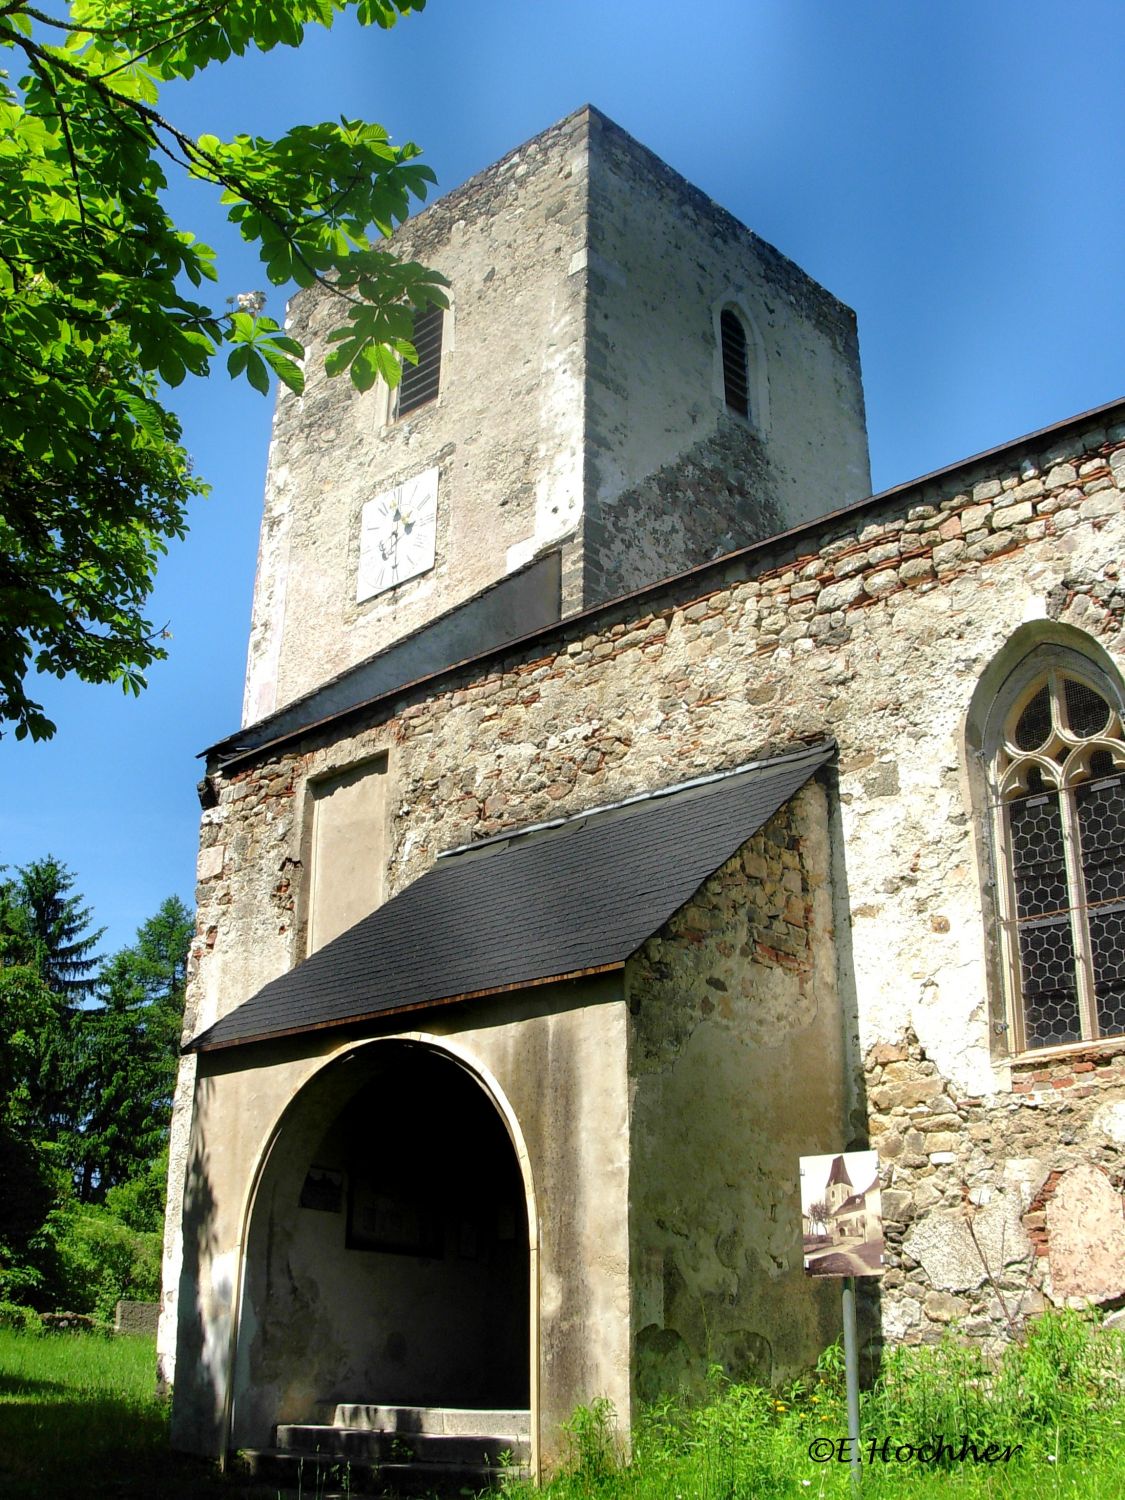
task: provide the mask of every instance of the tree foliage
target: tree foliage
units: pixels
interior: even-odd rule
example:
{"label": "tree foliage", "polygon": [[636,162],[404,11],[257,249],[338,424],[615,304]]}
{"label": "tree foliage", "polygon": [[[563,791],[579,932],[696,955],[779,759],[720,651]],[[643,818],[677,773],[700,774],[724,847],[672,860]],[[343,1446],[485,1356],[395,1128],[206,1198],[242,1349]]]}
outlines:
{"label": "tree foliage", "polygon": [[11,1067],[20,1069],[14,1097],[26,1096],[26,1114],[41,1141],[65,1145],[77,1131],[82,1113],[79,1054],[80,1002],[90,993],[98,960],[94,953],[103,931],[90,929],[91,912],[74,889],[74,875],[50,855],[20,868],[14,878],[0,884],[0,1001],[5,1019],[10,1009],[29,1019],[23,1028],[24,1044],[16,1061],[16,1053],[8,1046]]}
{"label": "tree foliage", "polygon": [[174,172],[212,183],[243,238],[256,245],[270,283],[324,284],[341,307],[329,372],[348,369],[357,388],[399,379],[402,359],[417,359],[410,341],[412,309],[444,302],[439,275],[391,256],[380,244],[434,179],[412,143],[394,146],[382,126],[351,120],[296,126],[274,141],[248,135],[192,138],[159,112],[160,86],[249,50],[299,45],[308,25],[329,26],[342,11],[384,29],[425,4],[414,0],[82,0],[50,10],[18,0],[0,0],[0,61],[12,60],[0,87],[0,715],[18,736],[48,737],[55,729],[24,686],[31,670],[143,688],[145,669],[165,652],[144,610],[159,554],[184,531],[187,503],[205,487],[191,469],[177,420],[161,401],[159,389],[208,372],[223,351],[229,371],[265,393],[271,370],[296,392],[302,388],[302,347],[267,316],[257,292],[223,302],[205,294],[218,275],[213,251],[172,220],[161,196]]}
{"label": "tree foliage", "polygon": [[178,898],[169,898],[139,930],[135,942],[100,964],[91,953],[102,933],[90,930],[90,913],[74,890],[74,876],[57,861],[49,858],[31,863],[0,883],[0,1302],[109,1314],[118,1296],[156,1296],[171,1102],[182,1017],[187,955],[192,929],[191,914]]}
{"label": "tree foliage", "polygon": [[22,962],[36,966],[47,988],[69,1004],[81,1000],[91,992],[99,959],[93,954],[105,929],[88,930],[92,912],[74,890],[75,876],[52,855],[19,868],[17,879],[7,885],[0,909],[6,912],[7,931],[0,938],[5,943],[9,956],[19,953]]}
{"label": "tree foliage", "polygon": [[[37,1278],[26,1264],[28,1247],[47,1217],[61,1182],[52,1151],[39,1132],[36,1105],[45,1052],[49,1046],[55,1015],[52,999],[36,967],[24,963],[5,961],[5,952],[10,953],[0,924],[0,1303],[33,1289]],[[2,925],[5,888],[0,885],[0,921]],[[13,1277],[12,1265],[25,1268]]]}
{"label": "tree foliage", "polygon": [[102,969],[97,988],[98,1006],[83,1013],[82,1076],[84,1107],[77,1176],[79,1193],[85,1199],[103,1199],[108,1191],[141,1176],[166,1147],[183,1011],[187,952],[193,929],[191,914],[178,898],[172,897],[138,931],[136,943],[113,956]]}
{"label": "tree foliage", "polygon": [[0,1302],[33,1299],[42,1288],[43,1270],[37,1240],[59,1195],[68,1185],[61,1139],[75,1122],[71,1105],[76,1093],[75,1046],[72,994],[80,994],[93,960],[89,954],[99,935],[86,933],[89,914],[72,890],[73,876],[50,857],[20,869],[15,877],[0,881]]}

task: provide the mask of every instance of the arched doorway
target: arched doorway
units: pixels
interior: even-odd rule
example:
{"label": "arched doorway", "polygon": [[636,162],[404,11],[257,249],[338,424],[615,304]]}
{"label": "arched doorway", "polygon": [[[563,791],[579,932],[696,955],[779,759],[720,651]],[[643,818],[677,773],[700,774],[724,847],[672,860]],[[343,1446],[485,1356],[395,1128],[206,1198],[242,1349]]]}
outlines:
{"label": "arched doorway", "polygon": [[455,1057],[430,1045],[398,1040],[367,1044],[328,1066],[302,1089],[282,1120],[255,1192],[247,1233],[230,1443],[234,1447],[266,1443],[273,1424],[325,1420],[337,1404],[528,1408],[530,1403],[529,1250],[527,1187],[506,1120],[478,1078]]}

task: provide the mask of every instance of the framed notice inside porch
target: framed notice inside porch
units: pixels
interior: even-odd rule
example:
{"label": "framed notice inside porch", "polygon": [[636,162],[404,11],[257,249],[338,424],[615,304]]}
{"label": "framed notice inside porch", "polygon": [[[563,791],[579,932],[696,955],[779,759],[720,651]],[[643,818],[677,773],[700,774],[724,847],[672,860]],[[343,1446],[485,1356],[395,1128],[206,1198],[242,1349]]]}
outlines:
{"label": "framed notice inside porch", "polygon": [[804,1269],[809,1276],[878,1276],[883,1274],[883,1234],[877,1152],[871,1150],[800,1157],[800,1178]]}
{"label": "framed notice inside porch", "polygon": [[439,1259],[444,1254],[444,1238],[441,1219],[435,1205],[428,1203],[421,1192],[409,1192],[400,1185],[382,1183],[358,1174],[351,1182],[348,1201],[347,1242],[348,1249],[369,1250]]}

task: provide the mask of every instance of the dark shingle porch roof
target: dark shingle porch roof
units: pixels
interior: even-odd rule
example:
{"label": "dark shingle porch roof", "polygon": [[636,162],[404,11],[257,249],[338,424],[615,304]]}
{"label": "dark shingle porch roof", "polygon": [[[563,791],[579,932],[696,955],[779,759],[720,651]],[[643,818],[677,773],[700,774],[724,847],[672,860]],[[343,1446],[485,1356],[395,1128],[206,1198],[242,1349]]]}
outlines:
{"label": "dark shingle porch roof", "polygon": [[831,744],[801,751],[711,779],[643,797],[550,826],[519,831],[439,857],[433,868],[390,900],[189,1042],[189,1050],[207,1050],[371,1019],[392,1013],[618,968],[832,756]]}

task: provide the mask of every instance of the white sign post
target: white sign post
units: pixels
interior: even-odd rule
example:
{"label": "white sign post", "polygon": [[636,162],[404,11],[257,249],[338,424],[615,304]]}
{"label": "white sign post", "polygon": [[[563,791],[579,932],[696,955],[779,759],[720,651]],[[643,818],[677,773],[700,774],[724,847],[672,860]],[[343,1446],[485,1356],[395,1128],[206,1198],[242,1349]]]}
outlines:
{"label": "white sign post", "polygon": [[803,1253],[806,1275],[840,1277],[843,1281],[843,1322],[850,1459],[853,1487],[858,1488],[860,1480],[860,1435],[855,1276],[881,1276],[883,1269],[883,1240],[878,1159],[875,1150],[800,1157],[800,1175]]}

